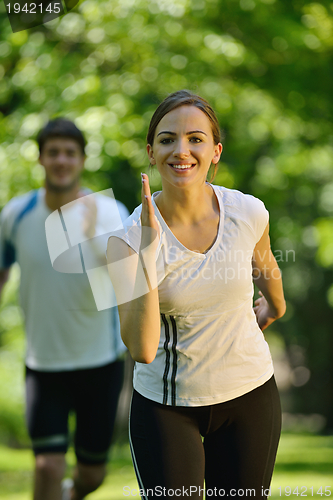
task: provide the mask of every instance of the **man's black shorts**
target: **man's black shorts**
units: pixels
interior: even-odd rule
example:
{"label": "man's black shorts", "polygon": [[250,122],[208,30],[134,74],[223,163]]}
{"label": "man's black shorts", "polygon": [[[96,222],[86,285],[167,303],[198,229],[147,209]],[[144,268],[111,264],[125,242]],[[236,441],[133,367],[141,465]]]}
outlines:
{"label": "man's black shorts", "polygon": [[32,441],[33,450],[35,454],[48,453],[66,453],[69,442],[68,420],[69,412],[73,411],[76,416],[76,425],[74,441],[75,450],[78,461],[85,464],[101,464],[106,462],[113,432],[118,400],[123,381],[124,361],[117,361],[101,367],[73,371],[51,372],[41,372],[26,368],[26,410],[28,430]]}

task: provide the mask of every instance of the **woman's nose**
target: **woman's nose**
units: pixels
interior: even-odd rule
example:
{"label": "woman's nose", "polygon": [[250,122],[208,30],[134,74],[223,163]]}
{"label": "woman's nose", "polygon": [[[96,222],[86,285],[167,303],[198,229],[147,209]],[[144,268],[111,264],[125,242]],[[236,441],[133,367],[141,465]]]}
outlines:
{"label": "woman's nose", "polygon": [[190,154],[189,148],[188,146],[188,142],[184,140],[179,140],[175,142],[175,147],[173,153],[174,156],[176,157],[183,158],[187,158]]}

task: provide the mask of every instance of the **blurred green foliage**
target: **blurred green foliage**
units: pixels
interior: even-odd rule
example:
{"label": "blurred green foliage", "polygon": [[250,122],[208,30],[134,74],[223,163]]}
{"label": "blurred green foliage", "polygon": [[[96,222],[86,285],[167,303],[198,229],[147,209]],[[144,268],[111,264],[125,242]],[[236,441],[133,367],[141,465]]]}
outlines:
{"label": "blurred green foliage", "polygon": [[[145,137],[150,117],[159,102],[170,92],[186,87],[207,98],[216,110],[224,133],[224,151],[215,183],[249,192],[262,199],[270,212],[272,246],[283,273],[288,309],[286,317],[273,328],[284,340],[295,387],[290,411],[325,414],[328,429],[333,429],[333,287],[333,133],[332,116],[333,60],[333,1],[278,0],[85,0],[72,12],[43,26],[13,34],[1,2],[0,39],[0,208],[12,197],[41,185],[43,177],[38,161],[38,151],[33,137],[48,118],[63,115],[75,120],[88,139],[85,184],[96,190],[112,187],[116,196],[132,210],[139,202],[139,172],[149,170],[145,149]],[[1,314],[10,319],[0,326],[0,342],[5,345],[13,329],[10,318],[16,309],[14,300],[8,300]],[[158,174],[150,172],[152,189],[159,189]],[[310,377],[297,377],[303,367],[309,370]]]}

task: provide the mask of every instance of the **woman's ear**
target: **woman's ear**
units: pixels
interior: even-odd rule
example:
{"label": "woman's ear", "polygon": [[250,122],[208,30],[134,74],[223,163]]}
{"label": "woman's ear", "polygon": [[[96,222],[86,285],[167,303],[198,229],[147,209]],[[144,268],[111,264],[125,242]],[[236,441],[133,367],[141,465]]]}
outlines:
{"label": "woman's ear", "polygon": [[212,159],[212,163],[215,164],[217,164],[219,162],[220,158],[223,148],[222,144],[221,143],[217,143],[219,144],[215,145],[214,154]]}
{"label": "woman's ear", "polygon": [[151,165],[155,165],[156,163],[153,152],[153,149],[151,145],[149,144],[147,144],[147,151],[150,162]]}

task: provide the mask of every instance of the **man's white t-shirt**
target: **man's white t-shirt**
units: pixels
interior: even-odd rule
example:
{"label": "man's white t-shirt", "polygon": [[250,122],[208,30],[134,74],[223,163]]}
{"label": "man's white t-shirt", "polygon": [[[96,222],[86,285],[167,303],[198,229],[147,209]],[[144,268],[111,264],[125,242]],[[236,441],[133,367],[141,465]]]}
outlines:
{"label": "man's white t-shirt", "polygon": [[[45,222],[52,212],[45,204],[45,189],[40,189],[12,199],[4,208],[1,215],[0,260],[0,269],[9,268],[15,261],[19,264],[21,272],[20,293],[20,301],[24,313],[27,338],[26,364],[29,368],[42,371],[59,371],[102,366],[117,359],[125,349],[120,337],[119,319],[116,307],[98,312],[85,268],[78,273],[77,259],[79,254],[83,262],[82,252],[76,248],[72,267],[69,259],[69,268],[64,272],[59,272],[52,267],[45,232]],[[115,220],[114,227],[118,225],[119,219],[125,219],[129,214],[124,205],[104,196],[97,196],[97,226],[106,218]],[[104,258],[106,244],[109,234],[104,234],[104,244],[100,244],[103,237],[99,237],[96,246],[96,251]],[[77,228],[82,226],[85,207],[83,203],[77,221]]]}
{"label": "man's white t-shirt", "polygon": [[[166,224],[153,199],[155,213],[160,229],[160,237],[157,259],[158,288],[161,318],[161,332],[158,350],[154,361],[149,364],[135,363],[134,388],[142,395],[159,403],[178,406],[199,406],[215,404],[236,398],[260,386],[270,379],[273,374],[273,367],[268,345],[257,323],[253,305],[252,259],[254,247],[261,237],[268,222],[268,213],[261,201],[251,195],[212,185],[220,207],[220,219],[217,237],[211,248],[204,254],[189,250],[180,243]],[[140,243],[140,221],[141,207],[140,205],[124,223],[124,231],[113,234],[123,239],[138,254]]]}

